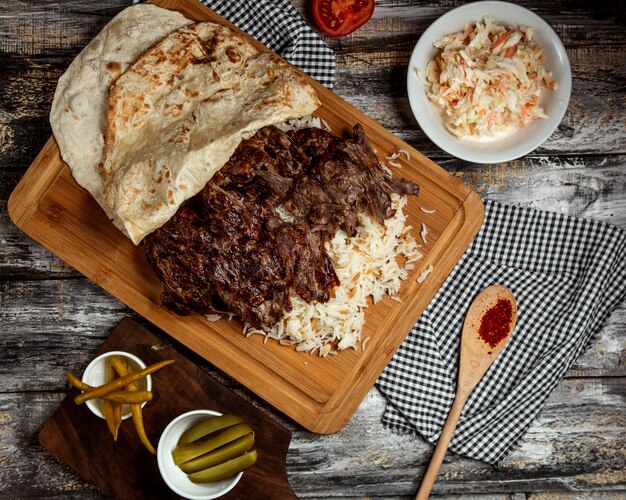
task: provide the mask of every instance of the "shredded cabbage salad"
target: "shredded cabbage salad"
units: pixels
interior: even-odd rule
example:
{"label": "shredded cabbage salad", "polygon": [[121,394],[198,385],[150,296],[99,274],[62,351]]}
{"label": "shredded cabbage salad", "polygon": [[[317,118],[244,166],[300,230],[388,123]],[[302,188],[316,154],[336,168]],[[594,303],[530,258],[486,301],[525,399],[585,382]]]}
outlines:
{"label": "shredded cabbage salad", "polygon": [[431,101],[443,108],[447,117],[446,126],[454,134],[461,137],[495,135],[511,127],[520,128],[532,120],[548,117],[539,105],[539,93],[545,87],[556,90],[557,84],[545,70],[541,47],[533,38],[533,29],[529,27],[510,28],[493,22],[486,17],[472,25],[468,25],[464,31],[446,36],[435,42],[434,46],[442,50],[439,55],[427,64],[425,78],[418,69],[418,75],[427,87],[427,94]]}

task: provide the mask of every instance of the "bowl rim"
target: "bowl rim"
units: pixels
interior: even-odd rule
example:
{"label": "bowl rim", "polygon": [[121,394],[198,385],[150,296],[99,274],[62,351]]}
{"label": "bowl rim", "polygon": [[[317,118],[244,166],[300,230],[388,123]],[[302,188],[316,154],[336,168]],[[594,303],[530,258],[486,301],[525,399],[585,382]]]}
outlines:
{"label": "bowl rim", "polygon": [[[83,372],[81,379],[82,382],[89,384],[91,379],[88,375],[98,364],[115,355],[128,358],[137,364],[141,369],[145,369],[147,367],[146,363],[137,356],[128,352],[116,350],[117,351],[109,351],[101,354],[92,360],[87,366]],[[105,419],[104,415],[99,407],[94,400],[87,400],[85,403],[92,413],[102,419]],[[128,419],[132,414],[129,405],[123,405],[122,414],[122,420]],[[146,382],[146,391],[152,391],[152,378],[149,374],[145,376]],[[147,402],[142,402],[141,407],[143,408]]]}
{"label": "bowl rim", "polygon": [[209,500],[223,496],[230,491],[237,485],[245,471],[240,472],[230,480],[230,482],[220,491],[214,494],[202,495],[191,494],[179,488],[171,479],[167,472],[165,463],[168,459],[171,463],[172,467],[176,467],[171,458],[171,450],[165,450],[165,437],[172,432],[175,427],[183,420],[197,416],[220,416],[224,414],[215,410],[203,409],[197,409],[180,414],[167,425],[161,434],[157,447],[157,462],[160,474],[164,481],[171,490],[177,494],[190,500]]}
{"label": "bowl rim", "polygon": [[[408,98],[412,113],[423,132],[434,144],[449,154],[460,159],[480,164],[505,162],[519,158],[533,151],[546,141],[559,126],[568,108],[572,88],[571,67],[566,50],[559,36],[547,22],[533,11],[515,3],[498,0],[474,1],[454,8],[436,18],[420,36],[411,53],[407,69],[406,81]],[[526,23],[533,27],[538,34],[552,45],[558,57],[558,65],[563,77],[559,81],[559,106],[555,111],[550,113],[553,123],[550,127],[527,138],[519,146],[502,151],[482,151],[467,144],[457,144],[446,139],[460,140],[446,130],[449,137],[441,141],[431,124],[431,120],[421,114],[417,102],[420,92],[426,93],[422,83],[415,71],[419,67],[416,61],[423,51],[428,50],[436,38],[434,35],[450,18],[454,18],[467,11],[467,23],[490,14],[486,11],[495,8],[511,10],[510,16],[523,15],[532,18],[532,23]],[[506,23],[506,16],[492,14],[492,18]],[[508,139],[524,129],[520,129],[503,139]],[[415,85],[416,79],[421,86]],[[477,15],[477,9],[483,12]],[[436,106],[428,100],[429,105]],[[450,28],[451,33],[456,28]]]}

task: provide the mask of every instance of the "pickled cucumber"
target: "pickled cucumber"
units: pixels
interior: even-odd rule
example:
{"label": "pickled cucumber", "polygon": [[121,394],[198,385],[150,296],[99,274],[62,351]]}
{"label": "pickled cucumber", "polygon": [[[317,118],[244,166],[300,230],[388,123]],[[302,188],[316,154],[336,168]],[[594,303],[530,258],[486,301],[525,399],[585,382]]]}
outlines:
{"label": "pickled cucumber", "polygon": [[242,422],[241,418],[235,415],[223,415],[205,419],[197,423],[184,432],[181,436],[177,445],[181,445],[194,442],[208,435],[231,426]]}
{"label": "pickled cucumber", "polygon": [[200,471],[228,461],[241,455],[252,449],[254,445],[254,433],[252,432],[208,453],[181,464],[179,466],[183,472],[188,474]]}
{"label": "pickled cucumber", "polygon": [[193,482],[198,483],[206,483],[218,481],[229,478],[250,467],[256,463],[257,457],[257,450],[253,450],[236,458],[220,464],[201,471],[192,473],[188,475],[189,479]]}
{"label": "pickled cucumber", "polygon": [[251,426],[243,423],[239,423],[226,429],[215,436],[211,436],[206,439],[184,444],[176,447],[172,452],[174,463],[178,465],[210,452],[232,441],[252,432]]}

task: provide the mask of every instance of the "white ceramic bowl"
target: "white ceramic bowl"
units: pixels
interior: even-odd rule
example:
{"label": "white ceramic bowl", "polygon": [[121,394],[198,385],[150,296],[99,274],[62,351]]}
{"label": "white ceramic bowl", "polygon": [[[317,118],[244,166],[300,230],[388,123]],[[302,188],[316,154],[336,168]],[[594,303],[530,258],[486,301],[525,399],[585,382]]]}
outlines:
{"label": "white ceramic bowl", "polygon": [[[108,367],[110,358],[115,355],[125,359],[128,365],[130,372],[137,372],[147,367],[141,359],[134,355],[127,352],[119,351],[110,351],[99,356],[90,363],[85,370],[82,377],[83,382],[92,386],[98,386],[107,382]],[[99,417],[104,419],[102,399],[89,400],[85,403],[92,412]],[[149,375],[137,382],[138,389],[150,391],[152,388],[152,377]],[[131,411],[130,406],[126,404],[122,406],[122,419],[128,419],[131,415]],[[147,403],[143,402],[142,407]]]}
{"label": "white ceramic bowl", "polygon": [[[412,110],[421,128],[430,139],[443,150],[459,158],[478,163],[496,163],[516,159],[534,150],[546,140],[558,126],[566,112],[571,92],[571,70],[566,52],[558,36],[544,20],[529,10],[512,3],[497,1],[480,1],[461,6],[448,12],[436,20],[421,36],[413,51],[409,64],[407,79],[408,96]],[[429,100],[426,94],[426,87],[417,75],[418,67],[425,75],[426,65],[439,52],[432,44],[443,36],[461,31],[469,24],[481,19],[486,16],[507,25],[523,25],[533,27],[537,41],[543,48],[546,70],[552,72],[552,77],[559,83],[556,90],[544,90],[541,94],[540,103],[549,118],[536,120],[508,136],[483,142],[456,137],[447,130],[443,122],[441,113],[436,105]]]}
{"label": "white ceramic bowl", "polygon": [[227,493],[238,483],[244,473],[242,472],[231,478],[212,483],[196,484],[189,480],[187,476],[173,461],[172,452],[176,446],[183,432],[199,421],[214,416],[220,416],[221,413],[209,410],[195,410],[181,415],[174,419],[165,429],[160,438],[157,449],[157,458],[159,470],[164,480],[170,489],[182,497],[193,500],[207,500],[219,497]]}

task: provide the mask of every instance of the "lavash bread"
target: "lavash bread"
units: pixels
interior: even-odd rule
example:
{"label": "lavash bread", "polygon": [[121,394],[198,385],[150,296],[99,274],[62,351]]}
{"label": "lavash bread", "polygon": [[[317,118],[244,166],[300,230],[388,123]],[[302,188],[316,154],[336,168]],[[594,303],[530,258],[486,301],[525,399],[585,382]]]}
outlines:
{"label": "lavash bread", "polygon": [[116,226],[137,244],[148,234],[166,222],[184,201],[200,191],[216,171],[226,163],[240,142],[264,126],[302,117],[313,112],[319,104],[314,90],[294,68],[273,54],[257,51],[244,37],[216,23],[193,23],[180,14],[148,4],[139,4],[126,9],[116,16],[77,57],[58,82],[49,119],[62,156],[69,166],[76,181],[90,192]]}
{"label": "lavash bread", "polygon": [[299,72],[274,54],[258,51],[242,36],[219,24],[203,22],[176,30],[149,49],[118,78],[110,89],[105,142],[105,157],[102,169],[105,201],[121,223],[120,227],[136,245],[143,237],[162,225],[176,212],[180,204],[201,190],[210,179],[228,160],[242,140],[249,137],[264,126],[304,116],[313,112],[319,104],[314,90]]}
{"label": "lavash bread", "polygon": [[50,122],[63,159],[68,164],[77,183],[89,191],[103,208],[110,218],[115,219],[114,213],[106,204],[103,197],[104,185],[101,173],[101,165],[103,160],[105,123],[108,110],[108,94],[110,86],[135,60],[151,46],[169,33],[192,22],[179,13],[146,4],[141,4],[127,8],[111,20],[74,60],[59,80],[53,100],[50,116]]}

